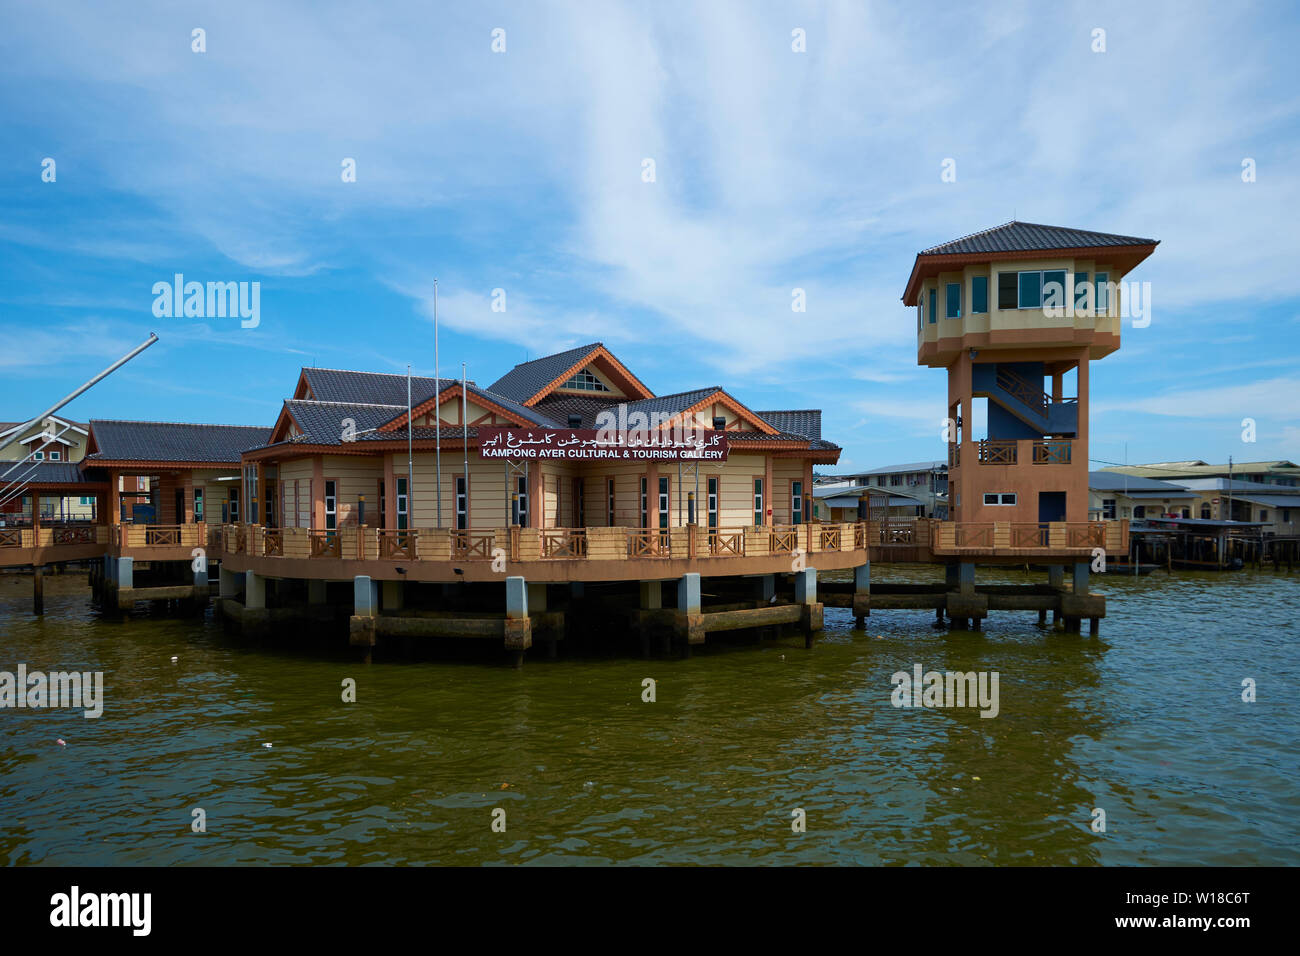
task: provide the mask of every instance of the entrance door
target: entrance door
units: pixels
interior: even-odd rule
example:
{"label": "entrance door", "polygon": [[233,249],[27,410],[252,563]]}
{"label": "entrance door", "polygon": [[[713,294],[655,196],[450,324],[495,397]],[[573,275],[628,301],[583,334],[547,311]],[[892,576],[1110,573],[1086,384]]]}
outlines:
{"label": "entrance door", "polygon": [[177,488],[175,491],[175,524],[181,524],[185,523],[185,493],[183,488]]}
{"label": "entrance door", "polygon": [[1066,492],[1039,492],[1039,523],[1064,521],[1066,512]]}

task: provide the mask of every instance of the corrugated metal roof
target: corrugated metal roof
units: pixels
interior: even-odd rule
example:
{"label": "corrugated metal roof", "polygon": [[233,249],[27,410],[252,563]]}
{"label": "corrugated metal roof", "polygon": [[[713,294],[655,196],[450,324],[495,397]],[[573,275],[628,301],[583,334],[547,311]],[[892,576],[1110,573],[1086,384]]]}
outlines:
{"label": "corrugated metal roof", "polygon": [[1017,221],[1010,222],[923,250],[920,255],[971,254],[1117,246],[1154,245],[1159,240]]}
{"label": "corrugated metal roof", "polygon": [[1127,491],[1131,493],[1141,491],[1160,491],[1179,494],[1185,491],[1183,485],[1155,479],[1102,470],[1089,472],[1089,486],[1092,491]]}
{"label": "corrugated metal roof", "polygon": [[1300,496],[1251,494],[1249,495],[1233,495],[1234,500],[1244,500],[1261,506],[1282,509],[1300,509]]}
{"label": "corrugated metal roof", "polygon": [[98,454],[86,458],[92,465],[95,459],[133,461],[185,461],[227,463],[239,463],[242,452],[263,446],[270,440],[271,427],[180,423],[92,420],[90,426]]}

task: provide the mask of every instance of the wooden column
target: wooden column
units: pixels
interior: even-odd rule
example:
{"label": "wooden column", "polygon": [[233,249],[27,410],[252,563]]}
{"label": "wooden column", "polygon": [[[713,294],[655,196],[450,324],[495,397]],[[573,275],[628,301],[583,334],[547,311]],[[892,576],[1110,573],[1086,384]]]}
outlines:
{"label": "wooden column", "polygon": [[[313,457],[312,486],[312,528],[317,530],[324,529],[325,525],[324,480],[323,458],[320,454]],[[395,494],[395,488],[389,495]]]}
{"label": "wooden column", "polygon": [[268,525],[265,519],[266,510],[267,490],[264,464],[259,460],[255,466],[257,497],[257,503],[254,515],[254,523],[260,526]]}
{"label": "wooden column", "polygon": [[120,501],[120,490],[121,474],[117,471],[109,471],[109,489],[108,494],[109,510],[109,525],[119,525],[121,516]]}

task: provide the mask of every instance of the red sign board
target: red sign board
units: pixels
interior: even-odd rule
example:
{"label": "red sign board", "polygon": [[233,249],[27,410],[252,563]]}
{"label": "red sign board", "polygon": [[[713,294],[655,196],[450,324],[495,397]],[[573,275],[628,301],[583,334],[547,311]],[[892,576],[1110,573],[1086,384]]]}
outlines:
{"label": "red sign board", "polygon": [[621,432],[586,429],[565,429],[483,426],[478,429],[480,453],[485,458],[582,461],[726,461],[729,452],[728,440],[724,432],[701,429],[683,432],[670,430],[630,431]]}

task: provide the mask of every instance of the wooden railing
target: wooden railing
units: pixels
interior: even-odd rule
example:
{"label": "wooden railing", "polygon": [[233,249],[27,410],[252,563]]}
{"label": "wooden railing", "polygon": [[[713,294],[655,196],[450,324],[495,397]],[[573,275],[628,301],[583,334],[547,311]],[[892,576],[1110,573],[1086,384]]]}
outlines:
{"label": "wooden railing", "polygon": [[824,551],[837,551],[841,549],[842,537],[841,529],[838,525],[830,528],[821,528],[819,533],[820,549]]}
{"label": "wooden railing", "polygon": [[1027,524],[1013,523],[1010,530],[1011,542],[1010,546],[1014,548],[1047,548],[1050,543],[1050,526],[1046,524]]}
{"label": "wooden railing", "polygon": [[263,533],[263,552],[264,556],[284,556],[284,532],[280,529],[265,529]]}
{"label": "wooden railing", "polygon": [[627,533],[628,557],[671,557],[671,538],[667,530],[661,529],[629,529]]}
{"label": "wooden railing", "polygon": [[769,554],[792,554],[798,547],[798,525],[773,526],[769,534]]}
{"label": "wooden railing", "polygon": [[1072,441],[1068,440],[1056,440],[1034,441],[1032,455],[1033,464],[1069,464],[1071,460]]}
{"label": "wooden railing", "polygon": [[580,529],[543,529],[541,535],[541,557],[546,558],[585,558],[588,552],[586,530]]}
{"label": "wooden railing", "polygon": [[986,439],[978,441],[978,462],[983,465],[1011,465],[1017,463],[1017,443],[1012,440],[1003,440]]}
{"label": "wooden railing", "polygon": [[341,554],[341,534],[336,530],[313,530],[309,532],[310,554],[311,558],[326,557],[339,558]]}
{"label": "wooden railing", "polygon": [[413,530],[387,529],[380,529],[378,533],[379,551],[380,558],[385,559],[416,560],[418,556],[418,532]]}
{"label": "wooden railing", "polygon": [[955,546],[959,548],[985,548],[992,549],[994,545],[993,535],[994,529],[993,523],[978,523],[960,522],[956,524]]}
{"label": "wooden railing", "polygon": [[457,559],[479,559],[490,560],[492,556],[491,552],[495,541],[495,531],[479,532],[464,530],[455,530],[450,532],[451,548],[451,556]]}
{"label": "wooden railing", "polygon": [[709,554],[713,556],[743,556],[745,552],[744,541],[745,536],[743,530],[732,530],[714,529],[709,532],[708,538]]}
{"label": "wooden railing", "polygon": [[1037,410],[1044,415],[1052,400],[1048,394],[1005,366],[999,365],[997,370],[996,381],[997,386],[1028,407]]}
{"label": "wooden railing", "polygon": [[1067,525],[1067,546],[1072,547],[1104,547],[1106,538],[1106,529],[1104,523],[1097,522],[1082,526],[1075,524]]}
{"label": "wooden railing", "polygon": [[18,548],[23,547],[23,529],[19,528],[0,528],[0,547],[11,547]]}

